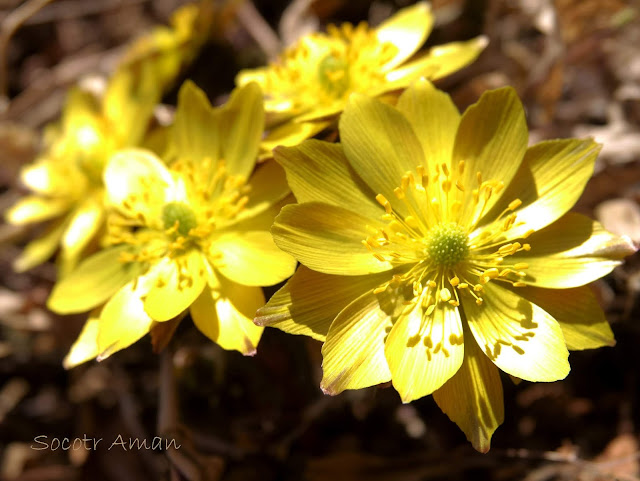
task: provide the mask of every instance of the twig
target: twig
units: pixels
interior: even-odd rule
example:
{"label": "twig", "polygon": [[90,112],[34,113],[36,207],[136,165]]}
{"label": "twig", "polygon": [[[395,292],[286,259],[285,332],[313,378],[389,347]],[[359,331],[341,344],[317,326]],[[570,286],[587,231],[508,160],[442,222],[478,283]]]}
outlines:
{"label": "twig", "polygon": [[[118,401],[119,411],[124,424],[130,433],[136,438],[145,440],[149,438],[148,433],[142,423],[139,414],[140,409],[131,390],[131,380],[122,368],[116,365],[113,371],[117,381],[113,384],[114,389],[118,396]],[[158,468],[157,460],[150,451],[144,450],[140,450],[139,456],[144,466],[152,473],[157,472]]]}
{"label": "twig", "polygon": [[173,351],[168,345],[160,354],[160,367],[159,400],[157,424],[157,433],[162,436],[171,431],[175,431],[178,425],[178,407],[173,364]]}
{"label": "twig", "polygon": [[170,344],[160,352],[159,395],[159,400],[157,424],[157,434],[162,437],[175,439],[180,448],[173,446],[166,449],[166,455],[170,463],[172,479],[181,479],[178,472],[189,481],[218,481],[222,473],[223,463],[219,458],[208,458],[204,457],[194,449],[190,439],[179,424],[179,413],[173,359],[173,351]]}
{"label": "twig", "polygon": [[[546,460],[560,466],[569,466],[579,472],[588,472],[597,475],[607,474],[607,470],[613,467],[640,459],[640,450],[628,455],[604,461],[593,461],[582,459],[574,453],[567,454],[549,451],[543,452],[532,451],[525,449],[508,449],[503,451],[499,450],[492,451],[495,454],[502,455],[511,458],[534,460]],[[546,472],[554,470],[549,466],[542,468],[539,478],[533,472],[527,479],[527,481],[533,481],[539,479],[549,479]],[[619,474],[616,479],[624,479],[630,481],[640,481],[640,478],[629,476],[621,477]]]}
{"label": "twig", "polygon": [[4,20],[0,26],[0,113],[7,109],[9,103],[8,94],[8,46],[11,38],[15,33],[24,23],[41,9],[54,0],[28,0],[28,1],[10,13]]}
{"label": "twig", "polygon": [[125,6],[148,3],[150,0],[94,0],[90,2],[61,1],[39,12],[25,22],[25,25],[37,25],[73,19],[102,13],[121,8]]}
{"label": "twig", "polygon": [[267,56],[269,60],[275,60],[282,48],[280,40],[276,33],[269,25],[255,7],[251,0],[245,0],[237,11],[237,15],[240,22],[257,43]]}
{"label": "twig", "polygon": [[284,436],[279,442],[274,443],[273,450],[276,456],[284,457],[289,451],[294,442],[298,440],[313,424],[320,417],[331,407],[335,407],[341,400],[330,396],[322,396],[306,408],[298,425]]}
{"label": "twig", "polygon": [[51,69],[44,72],[12,101],[5,112],[0,111],[0,120],[18,120],[22,124],[35,128],[48,121],[58,113],[63,102],[63,93],[61,89],[74,82],[88,72],[97,71],[101,73],[106,73],[122,54],[123,47],[117,47],[111,50],[91,53],[86,52],[70,57]]}

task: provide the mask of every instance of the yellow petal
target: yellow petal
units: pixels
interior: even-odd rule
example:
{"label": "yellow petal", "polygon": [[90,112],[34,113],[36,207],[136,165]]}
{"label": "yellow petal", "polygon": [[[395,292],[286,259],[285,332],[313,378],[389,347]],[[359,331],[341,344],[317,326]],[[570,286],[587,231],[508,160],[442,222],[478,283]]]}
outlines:
{"label": "yellow petal", "polygon": [[289,184],[299,203],[317,201],[336,206],[341,206],[368,217],[379,218],[384,212],[380,205],[374,200],[376,196],[357,175],[353,170],[345,156],[341,145],[311,139],[297,146],[288,148],[280,147],[274,150],[275,159],[285,168]]}
{"label": "yellow petal", "polygon": [[377,296],[372,294],[365,294],[352,302],[341,311],[331,325],[325,342],[322,347],[323,363],[323,377],[321,383],[321,388],[325,394],[335,395],[347,389],[359,389],[391,381],[391,374],[384,353],[384,339],[386,335],[386,328],[390,327],[391,322]]}
{"label": "yellow petal", "polygon": [[[353,94],[350,99],[340,120],[340,133],[345,155],[356,172],[376,194],[382,194],[388,199],[395,199],[394,190],[399,186],[403,175],[408,171],[415,171],[416,167],[425,163],[421,145],[407,119],[396,109],[377,100],[358,94]],[[394,205],[403,216],[408,212],[403,203],[398,202]]]}
{"label": "yellow petal", "polygon": [[292,122],[288,122],[278,126],[268,131],[261,144],[261,149],[270,156],[273,149],[278,146],[292,146],[297,145],[303,141],[319,133],[330,125],[332,121],[319,121],[315,122],[306,122],[302,123]]}
{"label": "yellow petal", "polygon": [[77,87],[72,87],[68,92],[63,109],[61,121],[66,131],[72,131],[95,120],[99,116],[100,105],[95,95],[88,91]]}
{"label": "yellow petal", "polygon": [[71,207],[69,200],[65,199],[47,198],[34,195],[22,198],[6,212],[6,218],[9,223],[19,225],[44,221],[61,215]]}
{"label": "yellow petal", "polygon": [[179,157],[197,162],[209,157],[215,164],[220,158],[220,145],[224,140],[220,135],[220,118],[214,111],[205,93],[192,82],[188,80],[183,83],[178,95],[178,103],[172,131],[173,147]]}
{"label": "yellow petal", "polygon": [[61,238],[66,227],[66,219],[56,221],[43,236],[27,244],[23,251],[13,264],[13,268],[18,272],[23,272],[44,262],[51,257],[58,247]]}
{"label": "yellow petal", "polygon": [[557,321],[541,308],[508,290],[490,282],[484,285],[483,302],[479,307],[471,296],[462,296],[461,299],[469,327],[480,347],[485,353],[501,370],[518,378],[534,382],[550,382],[565,378],[569,372],[568,354],[560,327]]}
{"label": "yellow petal", "polygon": [[511,239],[515,240],[530,229],[537,230],[550,224],[566,213],[577,201],[581,195],[587,182],[591,178],[596,158],[600,150],[601,146],[592,140],[566,139],[560,139],[541,142],[527,149],[524,159],[512,182],[508,186],[500,200],[485,217],[489,221],[496,218],[515,198],[522,200],[522,206],[516,211],[518,223],[523,223],[512,228],[505,234]]}
{"label": "yellow petal", "polygon": [[390,279],[390,274],[385,273],[361,276],[339,276],[324,274],[309,269],[301,265],[294,275],[284,286],[271,297],[268,303],[257,311],[254,321],[257,325],[273,327],[280,329],[290,334],[305,335],[321,341],[325,340],[330,326],[334,319],[344,307],[359,297],[384,283]]}
{"label": "yellow petal", "polygon": [[462,364],[464,353],[462,325],[458,308],[447,305],[436,308],[430,316],[426,315],[419,302],[412,310],[396,320],[385,343],[385,354],[392,376],[393,385],[405,403],[431,394],[453,376]]}
{"label": "yellow petal", "polygon": [[159,78],[157,66],[151,61],[140,61],[130,65],[122,64],[110,78],[103,99],[103,105],[104,117],[108,120],[111,135],[119,146],[125,147],[138,145],[147,129],[155,107],[160,100],[162,94],[163,80]]}
{"label": "yellow petal", "polygon": [[267,286],[276,284],[291,276],[295,269],[296,261],[288,254],[279,249],[275,244],[271,235],[268,231],[232,231],[223,234],[214,240],[211,253],[213,257],[219,257],[215,262],[216,268],[226,277],[234,282],[248,286]]}
{"label": "yellow petal", "polygon": [[196,250],[192,250],[182,256],[171,259],[165,258],[152,268],[148,275],[152,283],[144,300],[144,308],[147,314],[155,321],[165,321],[176,317],[190,306],[201,293],[206,283],[205,268],[203,254]]}
{"label": "yellow petal", "polygon": [[616,345],[613,333],[592,291],[588,286],[566,289],[547,289],[529,286],[516,289],[515,292],[545,310],[558,321],[562,330],[566,345],[569,350],[581,350]]}
{"label": "yellow petal", "polygon": [[[468,190],[477,188],[477,172],[481,172],[483,181],[501,181],[507,186],[518,169],[527,148],[528,134],[523,107],[514,89],[507,87],[484,93],[478,102],[467,109],[463,115],[457,132],[453,156],[453,165],[457,166],[460,161],[466,161],[466,168],[461,178],[462,185]],[[463,211],[463,222],[471,220],[475,205],[471,202],[467,202]],[[485,208],[487,212],[499,198],[495,193],[487,202]]]}
{"label": "yellow petal", "polygon": [[526,241],[531,245],[531,251],[518,253],[507,258],[515,263],[524,262],[528,264],[527,275],[521,280],[531,285],[550,288],[566,288],[584,285],[609,273],[615,266],[619,265],[624,257],[632,254],[637,250],[628,238],[619,237],[606,231],[601,224],[582,215],[574,213],[568,213],[552,224],[528,237]]}
{"label": "yellow petal", "polygon": [[63,368],[69,369],[88,361],[96,358],[99,354],[98,344],[97,340],[99,329],[99,316],[90,316],[86,322],[79,336],[63,360]]}
{"label": "yellow petal", "polygon": [[257,309],[265,303],[264,295],[259,287],[250,287],[237,284],[227,280],[220,276],[220,291],[205,289],[191,307],[190,311],[193,321],[201,332],[224,349],[229,350],[236,350],[245,355],[254,355],[264,328],[255,325],[252,320]]}
{"label": "yellow petal", "polygon": [[391,69],[398,65],[415,53],[425,41],[432,29],[433,25],[433,16],[429,4],[425,2],[419,2],[412,6],[402,9],[394,15],[383,22],[376,29],[376,36],[381,43],[389,42],[397,48],[397,54],[383,68],[386,70]]}
{"label": "yellow petal", "polygon": [[[314,202],[303,204],[285,206],[276,218],[271,232],[278,247],[294,256],[298,261],[314,270],[328,274],[349,275],[360,275],[390,270],[393,266],[388,260],[379,261],[362,243],[370,234],[366,226],[378,226],[376,221],[340,207]],[[389,253],[381,248],[380,254]]]}
{"label": "yellow petal", "polygon": [[458,425],[476,450],[484,453],[488,452],[492,435],[504,419],[503,390],[498,370],[481,351],[473,337],[470,335],[465,338],[464,347],[464,361],[456,374],[442,387],[433,393],[434,399],[442,411],[454,422]]}
{"label": "yellow petal", "polygon": [[174,184],[173,178],[163,163],[152,152],[139,149],[127,149],[114,154],[109,161],[105,169],[104,178],[109,203],[129,217],[134,218],[141,214],[146,217],[148,226],[163,229],[164,227],[161,218],[161,211],[169,194],[169,190]]}
{"label": "yellow petal", "polygon": [[149,288],[149,279],[145,276],[140,276],[127,284],[116,293],[106,304],[102,310],[99,323],[98,344],[99,355],[97,361],[102,361],[118,351],[130,346],[148,333],[154,321],[145,312],[142,298],[147,292]]}
{"label": "yellow petal", "polygon": [[[220,228],[220,233],[232,231],[237,233],[255,231],[270,231],[275,218],[280,212],[284,205],[295,203],[295,198],[290,192],[286,197],[268,207],[262,211],[256,208],[256,213],[250,212],[245,215],[241,212],[236,219],[232,219],[230,223]],[[265,206],[256,204],[256,207],[262,208]]]}
{"label": "yellow petal", "polygon": [[78,259],[91,240],[95,237],[100,228],[102,227],[104,219],[104,206],[100,195],[100,198],[92,197],[88,198],[80,203],[73,212],[61,241],[62,257],[68,259],[72,260],[71,264],[76,264],[75,259]]}
{"label": "yellow petal", "polygon": [[70,169],[62,167],[61,163],[57,163],[45,158],[41,158],[33,164],[28,165],[21,169],[20,176],[23,183],[32,190],[41,194],[53,197],[62,197],[74,193],[70,187],[78,188],[78,186],[73,184],[69,185],[69,180],[65,175]]}
{"label": "yellow petal", "polygon": [[437,80],[453,73],[472,63],[484,49],[488,43],[488,38],[481,36],[465,42],[455,42],[433,47],[429,52],[388,73],[386,77],[388,82],[397,86],[406,85],[421,77]]}
{"label": "yellow petal", "polygon": [[322,121],[322,120],[334,122],[338,114],[339,114],[343,111],[345,104],[344,99],[340,99],[333,102],[328,105],[315,108],[308,112],[297,116],[294,118],[294,122],[307,122]]}
{"label": "yellow petal", "polygon": [[121,254],[129,250],[129,245],[122,245],[103,250],[86,259],[73,271],[59,280],[54,287],[46,305],[49,309],[60,314],[83,312],[93,308],[103,303],[139,273],[139,266],[133,263],[125,264],[119,261]]}
{"label": "yellow petal", "polygon": [[245,86],[240,87],[233,91],[229,100],[220,110],[220,116],[221,156],[231,174],[248,178],[254,168],[264,127],[264,113],[261,88],[255,83],[250,83]]}
{"label": "yellow petal", "polygon": [[450,163],[456,134],[461,116],[448,94],[437,89],[429,82],[425,80],[420,80],[405,90],[398,100],[397,107],[409,121],[415,132],[422,146],[427,165],[431,163],[443,162]]}
{"label": "yellow petal", "polygon": [[236,216],[236,220],[241,220],[256,216],[264,212],[287,197],[291,192],[289,188],[284,170],[277,162],[272,160],[265,162],[259,166],[248,182],[249,192],[248,194],[249,200],[244,209]]}
{"label": "yellow petal", "polygon": [[270,69],[267,67],[260,67],[262,68],[250,69],[246,69],[239,72],[236,77],[235,81],[236,85],[240,86],[248,84],[252,82],[257,82],[264,90],[266,86],[266,79],[268,75]]}

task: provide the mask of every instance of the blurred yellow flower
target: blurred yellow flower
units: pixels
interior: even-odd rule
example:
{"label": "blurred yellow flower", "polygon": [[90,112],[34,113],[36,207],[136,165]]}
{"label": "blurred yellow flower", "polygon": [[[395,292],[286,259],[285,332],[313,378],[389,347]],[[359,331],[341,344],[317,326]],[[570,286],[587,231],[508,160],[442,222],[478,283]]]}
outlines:
{"label": "blurred yellow flower", "polygon": [[59,123],[48,126],[45,135],[45,149],[35,162],[22,170],[21,180],[34,194],[21,200],[7,212],[8,223],[25,224],[49,220],[53,220],[44,236],[30,243],[14,264],[15,270],[22,271],[42,263],[60,247],[59,265],[61,274],[65,275],[76,265],[92,242],[96,243],[104,228],[105,212],[102,172],[107,159],[119,148],[144,145],[153,111],[163,93],[173,81],[186,61],[191,59],[203,42],[211,16],[208,12],[208,1],[203,1],[200,9],[195,5],[188,5],[176,11],[172,18],[172,28],[159,27],[136,41],[125,54],[122,62],[110,80],[101,99],[76,87],[70,91]]}
{"label": "blurred yellow flower", "polygon": [[270,225],[289,193],[283,170],[275,161],[263,164],[252,177],[263,128],[262,92],[255,83],[234,92],[226,105],[213,110],[202,91],[188,81],[180,91],[175,123],[171,130],[172,157],[169,167],[149,151],[137,149],[123,150],[112,156],[105,169],[104,180],[108,202],[115,210],[108,222],[108,241],[112,246],[88,258],[56,285],[48,302],[50,308],[59,313],[82,312],[107,303],[91,315],[82,333],[65,360],[65,366],[70,367],[93,358],[103,359],[135,342],[147,333],[155,323],[169,320],[181,315],[188,309],[195,324],[202,332],[225,349],[234,349],[249,355],[254,353],[263,329],[252,323],[253,314],[265,301],[260,286],[276,284],[291,276],[296,260],[276,247],[269,232]]}
{"label": "blurred yellow flower", "polygon": [[252,81],[259,82],[266,94],[266,112],[285,124],[272,129],[263,143],[263,148],[270,152],[276,145],[294,145],[326,128],[343,109],[350,94],[358,92],[373,96],[404,88],[419,77],[438,79],[458,70],[472,62],[487,44],[486,38],[481,37],[465,42],[452,43],[431,48],[427,53],[409,61],[426,40],[433,26],[433,18],[428,3],[421,2],[400,11],[377,27],[371,29],[364,21],[356,26],[346,22],[340,26],[328,25],[327,34],[315,33],[304,36],[293,46],[285,50],[277,61],[266,67],[241,71],[235,80],[239,86]]}
{"label": "blurred yellow flower", "polygon": [[606,232],[598,222],[568,211],[574,205],[591,175],[600,146],[593,141],[572,139],[546,141],[527,148],[528,135],[523,108],[512,88],[487,92],[461,116],[449,96],[422,80],[402,93],[396,108],[361,95],[353,95],[340,120],[341,145],[309,140],[299,146],[275,149],[276,159],[285,169],[291,187],[300,204],[284,207],[271,229],[277,245],[294,256],[304,265],[258,314],[255,322],[323,340],[323,391],[332,394],[391,381],[405,403],[432,393],[439,406],[464,432],[477,450],[488,451],[492,434],[503,419],[502,387],[498,369],[523,380],[548,382],[564,378],[569,372],[568,351],[614,344],[613,335],[587,283],[608,273],[636,248],[628,240]]}

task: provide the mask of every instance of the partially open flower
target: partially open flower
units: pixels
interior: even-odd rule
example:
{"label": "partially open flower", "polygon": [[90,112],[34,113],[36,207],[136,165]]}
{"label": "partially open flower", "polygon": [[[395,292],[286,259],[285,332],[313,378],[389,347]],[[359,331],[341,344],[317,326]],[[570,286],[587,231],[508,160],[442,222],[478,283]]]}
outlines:
{"label": "partially open flower", "polygon": [[236,80],[239,86],[254,80],[261,85],[267,98],[265,109],[285,124],[273,129],[263,143],[263,148],[269,151],[277,145],[294,145],[324,129],[343,109],[350,94],[358,92],[373,96],[404,88],[420,77],[438,79],[458,70],[472,62],[487,44],[486,38],[481,37],[465,42],[453,43],[431,48],[428,52],[411,59],[427,38],[433,25],[433,18],[428,3],[420,2],[399,12],[375,28],[371,28],[364,22],[356,26],[346,23],[339,26],[329,25],[326,33],[314,33],[303,37],[296,44],[285,50],[277,61],[264,68],[241,71]]}
{"label": "partially open flower", "polygon": [[14,264],[16,270],[23,271],[42,263],[60,249],[59,264],[62,276],[74,268],[92,243],[97,244],[106,218],[102,173],[107,160],[117,149],[144,145],[147,141],[152,114],[163,93],[174,81],[184,64],[191,59],[203,43],[212,16],[204,2],[201,6],[189,5],[177,10],[172,17],[172,27],[158,27],[140,38],[127,50],[121,63],[109,81],[102,97],[98,98],[92,93],[76,87],[69,92],[60,122],[49,126],[46,132],[44,151],[33,164],[26,166],[21,173],[22,182],[35,193],[23,198],[7,212],[7,221],[14,224],[25,224],[43,221],[52,221],[44,236],[30,243]]}
{"label": "partially open flower", "polygon": [[169,167],[148,150],[123,150],[112,156],[105,169],[104,181],[109,204],[116,210],[109,218],[107,240],[112,246],[90,257],[56,285],[48,302],[50,309],[60,313],[83,312],[107,302],[102,308],[94,313],[65,361],[67,368],[96,357],[103,359],[135,342],[147,333],[155,323],[173,319],[188,311],[199,330],[223,347],[253,355],[263,330],[252,323],[254,312],[265,303],[260,286],[278,283],[290,276],[295,268],[295,260],[275,246],[268,229],[289,191],[282,169],[274,162],[264,164],[252,177],[263,127],[262,95],[258,86],[251,84],[235,92],[225,106],[213,110],[202,92],[189,81],[181,89],[175,123],[172,132],[172,159]]}
{"label": "partially open flower", "polygon": [[424,80],[405,90],[396,107],[354,94],[340,120],[341,145],[310,140],[296,147],[275,149],[276,158],[283,166],[299,204],[284,207],[271,230],[278,245],[304,265],[258,314],[256,322],[324,341],[322,390],[332,394],[391,381],[405,403],[432,393],[443,411],[460,426],[477,450],[488,451],[492,434],[503,419],[502,389],[498,368],[519,379],[548,382],[564,378],[569,373],[568,349],[582,349],[614,344],[613,335],[587,284],[611,271],[623,257],[636,251],[630,241],[607,232],[596,221],[567,211],[575,204],[591,174],[600,146],[591,140],[551,140],[527,148],[528,135],[522,105],[511,87],[487,92],[461,116],[449,97]]}

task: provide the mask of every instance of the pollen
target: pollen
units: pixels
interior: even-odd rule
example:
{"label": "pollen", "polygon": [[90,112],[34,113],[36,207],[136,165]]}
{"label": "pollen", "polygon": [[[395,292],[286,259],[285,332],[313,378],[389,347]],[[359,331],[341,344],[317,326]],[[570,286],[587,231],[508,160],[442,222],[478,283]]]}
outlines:
{"label": "pollen", "polygon": [[459,225],[455,223],[442,223],[435,226],[428,234],[425,240],[426,246],[426,251],[430,259],[438,265],[450,267],[454,266],[465,259],[469,253],[468,238],[466,231]]}
{"label": "pollen", "polygon": [[197,226],[197,222],[196,217],[192,209],[184,203],[176,202],[170,202],[164,206],[162,213],[162,217],[165,229],[171,229],[177,226],[177,232],[183,236],[187,236],[191,230]]}

